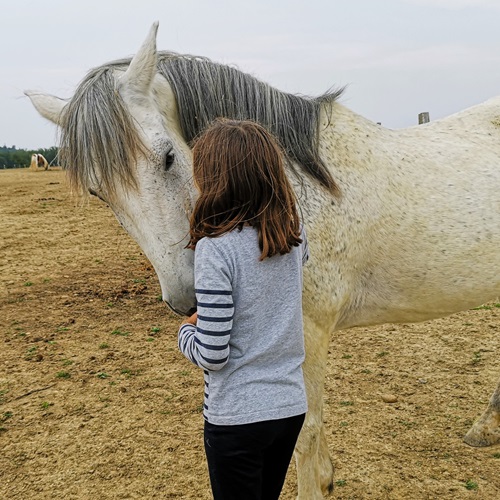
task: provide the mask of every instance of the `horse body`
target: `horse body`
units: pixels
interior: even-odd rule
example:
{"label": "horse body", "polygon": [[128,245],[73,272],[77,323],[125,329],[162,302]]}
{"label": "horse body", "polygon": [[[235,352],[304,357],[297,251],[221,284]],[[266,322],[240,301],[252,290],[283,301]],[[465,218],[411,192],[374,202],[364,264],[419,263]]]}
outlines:
{"label": "horse body", "polygon": [[[341,328],[389,322],[409,322],[435,318],[477,305],[498,296],[500,285],[498,273],[500,234],[500,198],[496,192],[500,183],[500,128],[495,125],[495,117],[500,115],[500,98],[470,110],[431,124],[401,131],[388,130],[364,120],[338,104],[334,104],[331,112],[335,119],[331,125],[321,127],[320,146],[328,164],[334,166],[334,174],[342,193],[342,199],[333,205],[327,196],[320,209],[308,217],[307,224],[314,256],[315,242],[322,242],[316,254],[321,256],[312,272],[316,275],[328,277],[328,294],[333,298],[343,289],[343,296],[335,299],[336,328]],[[318,272],[316,266],[325,268]]]}
{"label": "horse body", "polygon": [[[337,103],[334,95],[321,101],[316,123],[318,160],[302,150],[290,164],[290,176],[299,200],[311,250],[311,260],[304,270],[304,319],[306,350],[304,370],[310,408],[296,450],[299,499],[316,500],[333,486],[333,472],[322,422],[322,397],[329,338],[333,330],[389,322],[410,322],[439,317],[483,303],[499,295],[500,233],[500,98],[442,120],[397,132],[371,123]],[[194,105],[175,89],[174,82],[156,70],[166,62],[156,56],[156,25],[133,61],[121,61],[94,71],[81,86],[69,104],[51,96],[27,93],[41,114],[62,126],[76,167],[68,166],[78,185],[106,200],[122,225],[140,245],[157,272],[165,301],[175,310],[186,313],[195,306],[193,283],[193,253],[185,249],[188,233],[188,217],[196,194],[191,179],[192,158],[183,119],[184,107]],[[500,384],[487,410],[466,437],[468,444],[482,446],[500,441]],[[209,109],[210,92],[223,92],[216,100],[224,99],[222,72],[205,76],[197,66],[192,67],[201,74],[182,84],[197,87],[195,122]],[[140,138],[141,148],[129,151],[133,165],[126,168],[120,156],[128,147],[126,138],[112,135],[132,127]],[[302,174],[305,164],[325,165],[337,183],[339,195],[328,184],[328,172],[318,176]],[[243,76],[232,74],[233,84],[242,86],[249,100],[258,97],[259,85],[243,87]],[[315,108],[293,104],[293,109],[314,117]],[[284,105],[292,98],[273,95],[271,100]],[[270,123],[288,119],[286,115],[271,114]],[[96,95],[109,100],[95,104],[86,94]],[[106,93],[102,82],[107,78],[112,82]],[[95,113],[96,109],[107,110],[109,117]],[[279,138],[293,145],[295,137]],[[93,85],[103,86],[92,94]],[[98,157],[101,165],[90,165]]]}

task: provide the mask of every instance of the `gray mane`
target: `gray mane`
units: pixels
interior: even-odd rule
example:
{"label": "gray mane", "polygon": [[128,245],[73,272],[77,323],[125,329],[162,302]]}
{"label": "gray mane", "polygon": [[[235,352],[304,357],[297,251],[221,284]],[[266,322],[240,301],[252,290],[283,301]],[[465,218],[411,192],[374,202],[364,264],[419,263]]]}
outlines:
{"label": "gray mane", "polygon": [[[247,119],[259,122],[277,137],[289,160],[298,164],[307,173],[332,192],[336,191],[335,182],[318,154],[318,133],[320,108],[326,102],[333,102],[341,95],[342,89],[328,92],[316,98],[305,97],[282,92],[230,66],[215,63],[206,58],[180,55],[168,52],[158,52],[158,72],[164,76],[171,86],[176,97],[183,135],[189,145],[216,118]],[[126,69],[131,59],[122,59],[92,70],[81,83],[65,110],[62,127],[61,146],[62,163],[66,166],[73,184],[81,189],[96,183],[112,194],[116,176],[124,185],[135,186],[131,168],[138,153],[144,150],[131,118],[121,98],[115,89],[114,69]],[[94,164],[99,164],[99,171],[95,169]]]}

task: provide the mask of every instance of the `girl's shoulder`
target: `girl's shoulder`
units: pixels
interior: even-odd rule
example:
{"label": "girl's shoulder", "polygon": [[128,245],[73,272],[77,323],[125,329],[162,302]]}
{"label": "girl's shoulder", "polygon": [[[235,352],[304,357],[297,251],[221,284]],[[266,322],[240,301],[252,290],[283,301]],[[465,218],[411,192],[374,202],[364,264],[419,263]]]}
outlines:
{"label": "girl's shoulder", "polygon": [[244,248],[250,243],[258,241],[258,237],[257,230],[250,226],[245,226],[241,229],[237,228],[233,230],[216,237],[205,236],[199,240],[196,246],[196,251],[202,252],[209,251],[213,251],[217,250],[223,254],[232,253],[238,249],[239,247]]}
{"label": "girl's shoulder", "polygon": [[219,236],[214,237],[206,236],[200,239],[197,246],[201,243],[202,246],[209,246],[213,245],[217,247],[222,247],[232,245],[238,242],[249,241],[258,238],[257,229],[251,226],[243,226],[243,228],[236,228],[223,234]]}

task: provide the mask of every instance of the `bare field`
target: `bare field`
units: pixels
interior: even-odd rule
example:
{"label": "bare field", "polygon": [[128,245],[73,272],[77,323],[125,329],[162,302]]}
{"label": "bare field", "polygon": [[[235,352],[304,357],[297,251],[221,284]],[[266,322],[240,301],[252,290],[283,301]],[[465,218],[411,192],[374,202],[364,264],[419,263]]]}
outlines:
{"label": "bare field", "polygon": [[[32,172],[26,169],[0,172],[0,499],[136,499],[173,498],[202,500],[211,498],[202,444],[202,376],[176,349],[176,336],[178,320],[160,300],[160,289],[151,265],[104,204],[92,199],[80,206],[70,196],[61,170]],[[336,473],[334,499],[500,499],[500,447],[476,449],[464,445],[461,438],[484,409],[500,375],[500,309],[495,303],[433,322],[352,329],[332,337],[325,395],[325,422]],[[296,497],[295,468],[292,464],[282,498],[292,500]],[[382,395],[395,395],[396,403],[384,403]]]}

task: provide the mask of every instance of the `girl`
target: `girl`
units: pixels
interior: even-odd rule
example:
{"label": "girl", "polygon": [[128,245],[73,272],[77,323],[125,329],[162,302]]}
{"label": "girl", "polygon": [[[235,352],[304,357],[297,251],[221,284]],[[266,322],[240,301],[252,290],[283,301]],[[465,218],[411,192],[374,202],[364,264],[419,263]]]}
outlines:
{"label": "girl", "polygon": [[285,173],[282,152],[273,137],[261,125],[248,121],[217,120],[197,140],[193,149],[193,176],[199,195],[190,220],[190,241],[187,248],[195,249],[195,286],[198,311],[181,325],[179,331],[179,348],[188,359],[205,371],[204,415],[205,419],[204,440],[214,500],[278,500],[289,464],[307,409],[302,367],[304,352],[302,317],[302,266],[308,258],[307,244],[299,223],[295,196]]}

